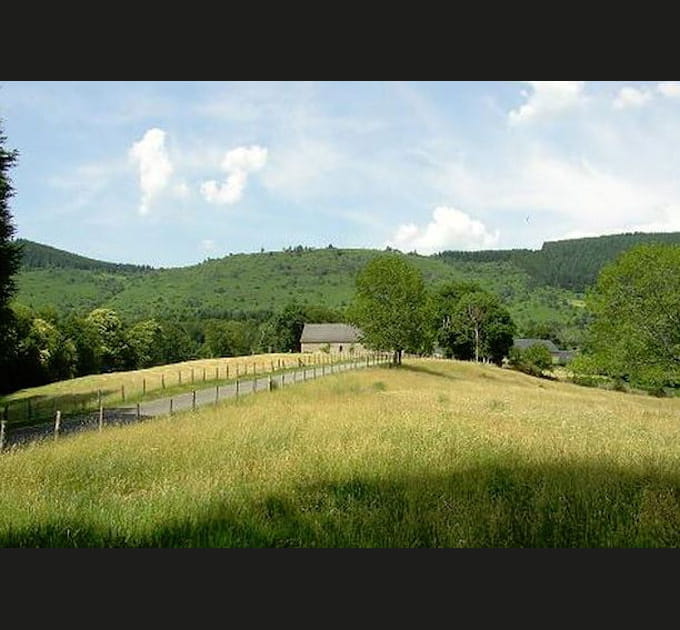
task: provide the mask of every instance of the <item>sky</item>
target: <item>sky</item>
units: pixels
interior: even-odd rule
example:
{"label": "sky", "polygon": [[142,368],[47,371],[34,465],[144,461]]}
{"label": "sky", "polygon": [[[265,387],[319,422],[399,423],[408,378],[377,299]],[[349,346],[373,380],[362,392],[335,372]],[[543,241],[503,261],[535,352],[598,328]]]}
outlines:
{"label": "sky", "polygon": [[10,205],[18,236],[101,260],[167,267],[184,266],[234,253],[279,250],[291,246],[396,249],[428,255],[443,250],[540,248],[544,241],[634,231],[680,231],[680,81],[348,82],[0,82],[0,118],[7,148],[19,150],[19,162],[10,172],[15,193]]}

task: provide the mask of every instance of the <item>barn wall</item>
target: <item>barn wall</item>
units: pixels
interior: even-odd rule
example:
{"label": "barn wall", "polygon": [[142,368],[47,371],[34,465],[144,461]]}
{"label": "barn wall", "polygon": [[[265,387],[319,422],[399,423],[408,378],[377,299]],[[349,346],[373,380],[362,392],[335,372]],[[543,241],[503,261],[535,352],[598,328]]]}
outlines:
{"label": "barn wall", "polygon": [[301,352],[320,352],[326,345],[330,345],[330,353],[340,353],[338,352],[348,353],[353,346],[355,352],[363,352],[364,350],[363,346],[359,343],[342,342],[342,343],[335,342],[331,343],[319,343],[301,342]]}

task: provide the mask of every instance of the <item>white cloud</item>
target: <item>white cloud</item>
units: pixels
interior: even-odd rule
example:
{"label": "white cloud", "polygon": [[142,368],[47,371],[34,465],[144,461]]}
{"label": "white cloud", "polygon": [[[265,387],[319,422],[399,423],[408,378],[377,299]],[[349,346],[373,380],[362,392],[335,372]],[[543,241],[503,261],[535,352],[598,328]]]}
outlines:
{"label": "white cloud", "polygon": [[672,82],[662,82],[657,85],[657,91],[664,96],[671,98],[680,98],[680,82]]}
{"label": "white cloud", "polygon": [[412,223],[400,225],[397,230],[392,240],[387,242],[389,246],[404,251],[416,251],[422,254],[430,254],[447,249],[467,250],[483,248],[491,248],[497,244],[499,239],[499,232],[490,233],[482,222],[474,219],[465,213],[454,208],[443,206],[439,206],[434,209],[431,221],[423,229]]}
{"label": "white cloud", "polygon": [[139,165],[140,188],[142,196],[139,208],[140,215],[148,213],[151,201],[166,188],[173,171],[173,167],[168,157],[165,145],[166,132],[158,128],[152,128],[147,131],[141,140],[133,144],[129,152],[130,159]]}
{"label": "white cloud", "polygon": [[639,89],[625,85],[619,92],[612,105],[617,109],[622,109],[630,107],[641,107],[651,100],[652,94],[649,90],[643,89]]}
{"label": "white cloud", "polygon": [[241,199],[247,182],[248,174],[260,170],[265,166],[268,155],[268,149],[256,145],[248,147],[239,147],[226,153],[221,163],[221,167],[228,175],[224,182],[220,183],[215,180],[204,181],[201,185],[200,192],[207,202],[218,204],[233,204]]}
{"label": "white cloud", "polygon": [[541,118],[548,117],[579,105],[586,101],[583,91],[585,82],[581,81],[526,81],[534,89],[530,94],[525,91],[521,92],[527,99],[525,103],[518,108],[509,112],[509,123],[515,125]]}
{"label": "white cloud", "polygon": [[236,171],[228,176],[225,182],[221,184],[214,180],[206,181],[201,184],[200,191],[207,202],[218,204],[232,204],[241,200],[247,179],[247,173],[244,171]]}
{"label": "white cloud", "polygon": [[221,165],[224,170],[229,173],[236,171],[253,172],[263,168],[267,160],[267,149],[256,145],[249,147],[239,147],[226,153]]}

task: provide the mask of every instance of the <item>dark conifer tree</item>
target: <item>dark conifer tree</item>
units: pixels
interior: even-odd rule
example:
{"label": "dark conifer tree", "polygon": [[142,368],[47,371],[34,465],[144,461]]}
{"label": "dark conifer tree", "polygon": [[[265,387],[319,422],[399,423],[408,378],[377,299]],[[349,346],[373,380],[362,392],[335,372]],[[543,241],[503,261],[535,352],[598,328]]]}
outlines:
{"label": "dark conifer tree", "polygon": [[17,150],[9,150],[5,148],[6,138],[3,134],[0,120],[0,392],[7,392],[13,388],[14,382],[12,366],[16,357],[16,337],[13,314],[9,304],[15,291],[15,284],[14,277],[21,264],[21,251],[19,246],[13,238],[15,230],[9,205],[9,201],[14,193],[9,176],[9,170],[16,162],[18,155]]}

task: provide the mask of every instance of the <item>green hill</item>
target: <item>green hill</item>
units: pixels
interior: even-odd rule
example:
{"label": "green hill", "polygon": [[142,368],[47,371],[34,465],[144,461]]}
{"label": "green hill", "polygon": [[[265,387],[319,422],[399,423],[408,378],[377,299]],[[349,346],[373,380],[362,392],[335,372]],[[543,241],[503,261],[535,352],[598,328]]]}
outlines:
{"label": "green hill", "polygon": [[123,273],[141,273],[149,271],[153,267],[128,264],[123,264],[100,261],[75,254],[46,245],[24,239],[17,239],[16,243],[22,247],[22,266],[24,270],[50,268],[87,270],[87,271]]}
{"label": "green hill", "polygon": [[[380,254],[379,250],[357,249],[312,249],[301,247],[284,251],[232,255],[219,259],[209,259],[200,264],[181,268],[161,269],[113,269],[110,264],[92,260],[92,269],[68,267],[69,259],[81,266],[83,258],[65,253],[57,259],[64,266],[37,266],[27,261],[19,275],[16,301],[37,310],[49,307],[63,313],[71,311],[85,312],[99,306],[114,308],[128,321],[150,318],[188,320],[211,318],[239,318],[275,312],[293,300],[303,303],[341,309],[347,306],[354,292],[355,276],[371,257]],[[413,254],[403,254],[422,271],[429,286],[448,280],[473,280],[504,298],[519,325],[530,321],[556,321],[567,324],[579,316],[581,310],[571,304],[577,294],[552,287],[531,287],[532,281],[526,271],[509,262],[477,262],[453,261]]]}
{"label": "green hill", "polygon": [[640,243],[659,243],[676,244],[680,243],[680,232],[664,233],[643,233],[637,232],[595,237],[545,242],[540,250],[519,249],[505,250],[489,250],[469,252],[455,251],[445,251],[435,256],[440,259],[450,263],[469,262],[507,262],[524,270],[532,279],[534,285],[548,285],[581,292],[594,283],[601,268],[624,251]]}
{"label": "green hill", "polygon": [[[83,313],[100,306],[114,308],[129,322],[153,317],[184,321],[211,318],[241,318],[263,316],[279,310],[291,301],[340,309],[347,306],[353,294],[356,273],[379,250],[294,247],[282,251],[232,255],[181,268],[163,269],[98,261],[30,241],[19,240],[23,247],[23,267],[17,278],[17,301],[36,310],[51,308],[59,313],[76,312]],[[563,329],[581,329],[583,323],[582,292],[593,283],[602,267],[623,251],[641,242],[680,243],[680,233],[643,234],[636,233],[548,242],[539,250],[518,249],[466,252],[449,250],[433,256],[402,254],[422,271],[429,286],[448,280],[473,280],[503,298],[521,331],[542,323],[555,323]]]}

